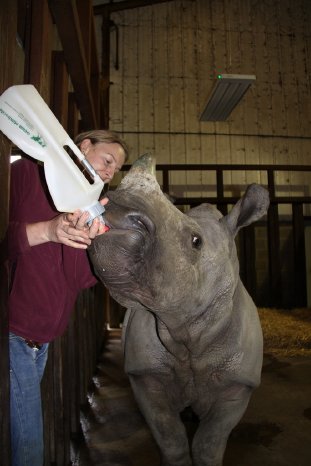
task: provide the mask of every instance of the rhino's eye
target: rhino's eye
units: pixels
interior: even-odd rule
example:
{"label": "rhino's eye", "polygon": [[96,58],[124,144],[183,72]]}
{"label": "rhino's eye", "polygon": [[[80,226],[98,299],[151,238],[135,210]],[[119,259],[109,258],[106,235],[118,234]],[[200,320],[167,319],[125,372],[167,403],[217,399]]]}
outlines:
{"label": "rhino's eye", "polygon": [[202,244],[202,240],[200,236],[195,234],[192,234],[192,246],[197,249],[201,249],[200,248]]}

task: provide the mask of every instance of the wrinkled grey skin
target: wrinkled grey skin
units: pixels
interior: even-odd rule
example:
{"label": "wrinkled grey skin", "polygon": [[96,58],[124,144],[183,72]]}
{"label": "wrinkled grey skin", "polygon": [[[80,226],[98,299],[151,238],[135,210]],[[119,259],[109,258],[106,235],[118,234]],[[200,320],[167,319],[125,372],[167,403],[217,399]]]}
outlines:
{"label": "wrinkled grey skin", "polygon": [[[111,228],[109,232],[97,237],[90,250],[90,256],[98,276],[116,300],[128,309],[123,330],[125,357],[125,370],[129,377],[137,401],[160,448],[163,466],[221,466],[228,435],[243,415],[253,390],[260,382],[262,362],[262,333],[256,308],[239,277],[239,267],[234,239],[239,229],[255,221],[265,214],[269,203],[267,190],[253,184],[225,218],[213,205],[203,204],[184,215],[166,198],[148,167],[149,158],[145,157],[133,166],[116,191],[110,193],[105,216],[106,222]],[[189,405],[201,420],[190,449],[179,413]]]}

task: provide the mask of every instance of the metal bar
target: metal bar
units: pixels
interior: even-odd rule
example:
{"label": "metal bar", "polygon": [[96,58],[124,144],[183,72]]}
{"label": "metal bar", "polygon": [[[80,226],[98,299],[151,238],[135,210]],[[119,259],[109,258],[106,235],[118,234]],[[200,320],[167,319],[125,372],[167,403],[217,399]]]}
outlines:
{"label": "metal bar", "polygon": [[306,260],[304,227],[303,204],[299,203],[292,206],[293,217],[292,221],[293,227],[293,235],[294,257],[294,287],[295,305],[298,307],[304,307],[307,305],[306,278]]}

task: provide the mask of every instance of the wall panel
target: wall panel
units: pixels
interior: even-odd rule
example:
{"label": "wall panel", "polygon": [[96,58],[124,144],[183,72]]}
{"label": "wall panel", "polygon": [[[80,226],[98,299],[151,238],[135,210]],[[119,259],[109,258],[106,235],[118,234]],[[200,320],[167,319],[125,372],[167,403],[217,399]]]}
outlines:
{"label": "wall panel", "polygon": [[[166,3],[114,13],[112,17],[119,28],[120,38],[120,70],[115,70],[111,61],[111,90],[110,94],[111,126],[121,130],[132,148],[131,161],[140,153],[153,150],[161,163],[234,163],[309,164],[311,147],[311,92],[310,85],[311,63],[311,2],[304,0],[291,1],[223,0],[176,0]],[[257,79],[240,103],[225,122],[200,122],[199,118],[213,85],[216,74],[220,71],[224,73],[255,74]],[[190,182],[192,192],[209,192],[213,183],[214,174],[206,173],[187,174],[176,171],[172,176],[176,190],[183,191],[182,183]],[[299,184],[306,185],[305,173],[278,173],[279,188],[294,195]],[[225,185],[242,185],[251,181],[267,182],[260,171],[256,176],[241,171],[235,173],[225,172]]]}

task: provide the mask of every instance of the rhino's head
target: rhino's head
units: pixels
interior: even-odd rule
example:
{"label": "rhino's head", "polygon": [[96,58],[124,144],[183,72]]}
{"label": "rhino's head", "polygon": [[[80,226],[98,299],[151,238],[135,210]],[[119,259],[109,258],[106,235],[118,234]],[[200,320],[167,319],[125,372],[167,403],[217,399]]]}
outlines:
{"label": "rhino's head", "polygon": [[241,199],[225,217],[212,205],[204,204],[184,214],[174,206],[162,192],[153,173],[151,157],[145,156],[135,163],[116,190],[107,194],[110,200],[106,208],[105,220],[110,230],[94,240],[89,252],[96,273],[115,299],[126,307],[137,307],[137,303],[161,315],[182,316],[185,320],[206,310],[210,304],[221,309],[226,302],[230,303],[238,280],[238,266],[234,238],[239,229],[258,219],[266,212],[269,203],[267,190],[257,185],[251,185]]}

